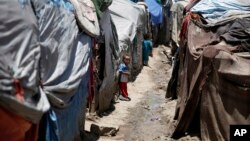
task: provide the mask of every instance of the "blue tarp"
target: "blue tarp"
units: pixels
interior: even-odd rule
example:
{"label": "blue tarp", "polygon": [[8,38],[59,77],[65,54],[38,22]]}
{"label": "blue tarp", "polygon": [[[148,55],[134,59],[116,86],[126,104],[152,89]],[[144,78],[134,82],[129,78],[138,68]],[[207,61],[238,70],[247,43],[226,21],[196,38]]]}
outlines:
{"label": "blue tarp", "polygon": [[151,16],[151,21],[154,25],[159,24],[161,24],[163,21],[163,17],[162,6],[155,0],[145,0],[145,1],[147,4],[149,11],[149,12]]}
{"label": "blue tarp", "polygon": [[232,16],[235,15],[249,14],[250,12],[250,1],[248,0],[202,0],[191,9],[192,12],[200,13],[208,22],[214,22],[222,20],[226,17]]}
{"label": "blue tarp", "polygon": [[77,91],[72,99],[70,106],[64,109],[59,109],[54,107],[47,113],[43,119],[44,120],[43,124],[44,128],[41,129],[44,130],[45,134],[43,136],[41,140],[50,141],[66,141],[81,140],[80,133],[81,135],[80,131],[84,129],[83,125],[81,120],[85,120],[81,117],[86,113],[82,113],[85,111],[86,99],[87,87],[88,81],[88,77],[85,77],[79,87]]}

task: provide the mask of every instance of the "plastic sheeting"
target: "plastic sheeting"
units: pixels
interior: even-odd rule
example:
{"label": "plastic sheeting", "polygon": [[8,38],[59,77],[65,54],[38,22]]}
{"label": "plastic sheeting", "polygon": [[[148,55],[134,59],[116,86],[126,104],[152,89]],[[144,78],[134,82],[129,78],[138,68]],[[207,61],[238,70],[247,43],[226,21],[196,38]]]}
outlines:
{"label": "plastic sheeting", "polygon": [[206,0],[202,0],[191,9],[192,12],[198,13],[202,15],[209,24],[214,24],[218,22],[222,21],[229,17],[231,18],[245,15],[245,14],[249,15],[250,13],[250,1],[246,0]]}
{"label": "plastic sheeting", "polygon": [[131,57],[131,62],[130,67],[132,68],[130,74],[131,72],[130,79],[133,80],[140,70],[142,66],[142,40],[145,29],[147,26],[147,14],[144,8],[141,7],[141,5],[138,5],[128,0],[114,0],[111,6],[110,5],[111,16],[115,24],[117,31],[119,40],[120,56],[123,56],[124,53],[129,53]]}
{"label": "plastic sheeting", "polygon": [[[70,102],[71,98],[75,92],[78,88],[81,81],[89,68],[89,60],[91,41],[90,37],[84,34],[80,34],[73,12],[65,8],[61,5],[55,5],[51,0],[52,4],[48,4],[45,0],[43,1],[35,2],[36,10],[36,14],[40,15],[38,20],[40,32],[41,52],[40,68],[40,72],[43,89],[49,98],[52,105],[59,108],[66,108]],[[61,3],[64,1],[60,1]]]}
{"label": "plastic sheeting", "polygon": [[66,141],[81,140],[81,136],[82,132],[84,129],[84,123],[82,123],[86,120],[83,118],[85,114],[84,112],[86,108],[86,93],[88,90],[87,86],[88,82],[88,77],[83,77],[82,82],[72,98],[70,106],[64,109],[60,109],[53,107],[52,108],[48,113],[46,113],[43,119],[41,126],[41,132],[39,140],[42,141]]}
{"label": "plastic sheeting", "polygon": [[101,85],[100,90],[99,88],[98,98],[99,112],[103,112],[109,108],[115,92],[116,92],[116,88],[117,82],[115,76],[116,78],[116,72],[119,60],[119,53],[118,38],[116,33],[116,29],[113,22],[111,18],[111,13],[109,9],[107,9],[102,15],[100,22],[101,28],[103,29],[105,48],[105,64],[103,73],[104,78]]}
{"label": "plastic sheeting", "polygon": [[[40,76],[44,91],[48,97],[52,107],[51,110],[55,112],[56,119],[48,119],[58,123],[58,134],[57,138],[62,141],[67,141],[77,139],[79,138],[80,127],[83,123],[85,119],[79,114],[84,111],[84,106],[86,103],[85,99],[88,92],[87,85],[89,77],[89,65],[92,42],[90,37],[80,32],[76,22],[72,7],[72,6],[68,1],[60,0],[55,1],[41,0],[34,0],[34,6],[38,20],[40,35],[41,54],[40,67]],[[55,127],[50,126],[51,130],[55,130]],[[53,140],[50,138],[46,138],[46,140]]]}
{"label": "plastic sheeting", "polygon": [[0,12],[5,14],[0,15],[0,73],[0,105],[9,111],[26,119],[34,123],[38,123],[43,113],[47,111],[50,107],[46,97],[44,93],[40,92],[39,85],[38,63],[40,58],[39,34],[37,22],[35,15],[33,11],[31,3],[27,0],[23,1],[18,1],[0,0]]}
{"label": "plastic sheeting", "polygon": [[137,29],[140,28],[145,27],[146,23],[143,22],[146,20],[141,20],[143,16],[144,17],[146,18],[146,13],[143,13],[143,9],[141,9],[141,7],[132,2],[128,0],[114,0],[110,7],[109,8],[111,12],[111,16],[115,24],[117,30],[119,41],[119,45],[121,50],[128,50],[129,45],[131,45],[132,44],[136,34]]}
{"label": "plastic sheeting", "polygon": [[96,37],[100,35],[99,23],[98,21],[95,7],[92,1],[90,0],[70,0],[74,6],[75,10],[75,14],[78,21],[79,25],[85,32],[86,33],[91,36]]}
{"label": "plastic sheeting", "polygon": [[147,2],[148,7],[151,17],[151,21],[154,25],[161,24],[163,21],[163,13],[162,6],[155,0],[145,0],[146,4]]}
{"label": "plastic sheeting", "polygon": [[[103,60],[105,60],[104,65],[103,75],[103,79],[99,88],[98,101],[99,112],[103,112],[109,108],[115,92],[117,91],[117,83],[116,72],[118,64],[121,60],[120,58],[124,52],[129,52],[134,54],[130,56],[133,58],[132,62],[134,62],[138,65],[141,61],[138,60],[142,58],[141,55],[141,43],[142,31],[144,31],[147,19],[146,14],[144,9],[132,2],[128,0],[114,0],[112,4],[109,9],[103,12],[100,22],[102,32],[104,36],[105,50],[105,55]],[[139,33],[138,44],[133,45],[137,33]],[[124,11],[128,11],[125,14]],[[119,44],[117,43],[119,39]]]}

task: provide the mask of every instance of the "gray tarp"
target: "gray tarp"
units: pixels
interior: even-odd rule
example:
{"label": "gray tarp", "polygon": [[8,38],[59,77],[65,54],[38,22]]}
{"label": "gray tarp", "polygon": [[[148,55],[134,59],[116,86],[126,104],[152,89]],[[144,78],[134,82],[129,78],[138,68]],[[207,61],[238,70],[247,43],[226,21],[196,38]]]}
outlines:
{"label": "gray tarp", "polygon": [[119,46],[121,51],[124,50],[128,50],[129,45],[131,45],[135,37],[137,29],[140,28],[145,28],[146,23],[143,22],[147,20],[143,20],[141,19],[146,18],[146,14],[142,8],[134,3],[128,0],[114,0],[110,7],[109,8],[111,12],[111,15],[116,27],[118,35],[119,41]]}
{"label": "gray tarp", "polygon": [[106,110],[110,107],[111,101],[113,97],[116,90],[116,86],[117,82],[115,76],[116,76],[116,72],[119,60],[119,53],[118,38],[117,36],[115,27],[111,18],[110,10],[108,8],[107,10],[103,12],[101,17],[100,24],[103,31],[104,36],[105,50],[105,62],[104,71],[102,72],[104,76],[104,78],[100,87],[98,97],[99,111],[102,112]]}
{"label": "gray tarp", "polygon": [[[38,19],[40,34],[41,55],[40,66],[40,74],[44,92],[46,93],[52,106],[47,122],[52,122],[52,125],[57,125],[57,127],[49,126],[51,125],[47,123],[46,140],[54,140],[52,133],[57,133],[57,138],[62,141],[68,141],[80,138],[80,126],[83,125],[85,119],[82,116],[81,112],[84,112],[84,107],[86,104],[86,96],[88,92],[87,85],[89,77],[89,72],[88,74],[92,41],[90,37],[80,32],[76,22],[75,16],[73,12],[73,6],[68,1],[60,0],[56,1],[52,0],[34,0],[34,5]],[[55,118],[50,114],[55,113]]]}
{"label": "gray tarp", "polygon": [[[38,63],[40,58],[39,33],[37,22],[31,3],[27,0],[23,1],[17,1],[1,0],[0,3],[0,70],[0,105],[10,111],[35,123],[38,123],[43,113],[49,109],[49,104],[45,95],[42,91],[39,90],[39,84]],[[20,101],[16,98],[17,88],[14,83],[14,80],[19,80],[20,85],[23,89],[24,102]]]}
{"label": "gray tarp", "polygon": [[138,5],[128,0],[114,0],[111,6],[110,7],[111,14],[117,30],[119,41],[120,54],[121,58],[124,53],[128,53],[130,54],[132,58],[130,68],[131,66],[131,74],[130,76],[133,80],[140,70],[142,65],[142,47],[143,35],[147,26],[147,14],[144,8],[141,7],[141,5]]}
{"label": "gray tarp", "polygon": [[[104,77],[101,86],[99,90],[98,99],[99,112],[102,112],[106,110],[110,107],[111,101],[117,89],[116,70],[117,72],[118,63],[121,61],[122,51],[127,52],[133,53],[132,58],[133,58],[132,62],[135,64],[142,64],[140,59],[142,59],[141,55],[142,51],[141,50],[142,36],[142,32],[145,31],[146,26],[146,14],[144,9],[130,1],[126,0],[114,0],[111,6],[104,12],[102,14],[100,22],[101,28],[104,35],[105,49],[105,64],[103,73]],[[138,41],[133,47],[132,45],[134,40],[137,33],[141,33],[137,37]],[[123,13],[126,9],[127,13]],[[117,40],[117,33],[119,35]],[[118,40],[119,39],[119,47],[118,44]]]}
{"label": "gray tarp", "polygon": [[74,14],[69,7],[65,7],[61,6],[63,1],[46,3],[47,0],[40,1],[35,3],[37,14],[39,17],[38,23],[39,23],[41,51],[40,70],[41,79],[44,90],[53,106],[59,108],[66,108],[70,102],[71,98],[78,88],[81,81],[89,68],[89,61],[91,41],[90,37],[79,33],[79,29],[76,23]]}

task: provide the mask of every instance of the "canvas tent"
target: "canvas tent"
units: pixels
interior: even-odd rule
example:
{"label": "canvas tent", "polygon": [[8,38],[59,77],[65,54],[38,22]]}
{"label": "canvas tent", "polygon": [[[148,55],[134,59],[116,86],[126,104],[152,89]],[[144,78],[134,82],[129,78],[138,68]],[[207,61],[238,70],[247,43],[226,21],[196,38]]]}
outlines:
{"label": "canvas tent", "polygon": [[159,35],[158,43],[167,45],[168,44],[170,43],[171,39],[171,32],[172,20],[171,7],[173,4],[172,0],[167,0],[163,3],[162,7],[163,11],[163,21],[161,25],[160,24]]}
{"label": "canvas tent", "polygon": [[99,47],[100,55],[98,58],[97,62],[99,62],[96,66],[98,70],[96,70],[97,74],[99,74],[95,76],[99,78],[97,78],[100,82],[97,81],[97,92],[95,95],[95,108],[101,113],[108,109],[110,107],[111,101],[112,100],[117,89],[116,84],[117,86],[116,73],[116,72],[119,60],[119,52],[120,52],[118,44],[118,39],[116,31],[116,27],[115,27],[112,19],[111,18],[111,13],[109,9],[108,9],[103,12],[103,13],[100,20],[100,24],[102,31],[103,37],[99,43]]}
{"label": "canvas tent", "polygon": [[[110,7],[109,7],[111,12],[111,16],[115,24],[117,30],[119,42],[119,47],[121,51],[125,50],[125,51],[129,49],[129,44],[130,46],[133,42],[134,38],[135,38],[137,29],[145,27],[146,23],[145,24],[145,20],[141,20],[146,17],[145,16],[146,14],[143,9],[134,3],[129,1],[130,0],[114,0]],[[126,11],[128,12],[123,12]]]}
{"label": "canvas tent", "polygon": [[98,37],[100,34],[99,23],[97,17],[96,9],[94,3],[90,0],[70,0],[70,1],[73,5],[75,9],[75,13],[78,24],[84,32],[93,37]]}
{"label": "canvas tent", "polygon": [[[94,64],[94,70],[96,90],[94,97],[95,110],[96,110],[100,113],[102,113],[110,108],[111,102],[114,97],[114,95],[117,91],[117,80],[116,75],[118,66],[121,61],[122,56],[125,52],[131,54],[132,60],[131,68],[132,72],[138,72],[142,65],[141,57],[142,53],[141,49],[142,37],[144,31],[146,30],[145,27],[147,20],[146,14],[144,9],[132,2],[128,0],[113,0],[112,4],[108,7],[107,5],[111,3],[106,3],[106,8],[108,9],[103,10],[99,17],[100,19],[101,33],[101,37],[97,39],[98,45],[98,49],[95,50],[100,53],[95,53]],[[124,9],[125,10],[131,14],[124,13]],[[97,6],[98,8],[98,1],[96,1]],[[135,38],[138,39],[135,43]],[[131,74],[135,76],[135,73]]]}
{"label": "canvas tent", "polygon": [[[228,17],[223,20],[218,20],[216,23],[207,21],[207,23],[203,22],[200,17],[203,16],[204,9],[213,7],[207,3],[202,6],[199,13],[196,8],[196,13],[191,13],[183,20],[188,24],[183,24],[182,31],[186,31],[182,35],[179,57],[178,70],[173,73],[178,73],[178,83],[175,89],[178,97],[177,102],[175,118],[177,121],[176,127],[173,133],[173,137],[177,137],[190,131],[194,125],[198,125],[202,140],[229,140],[229,133],[230,125],[237,124],[250,124],[250,109],[248,105],[250,98],[250,83],[249,81],[250,75],[249,36],[249,16],[246,15],[242,18],[236,18],[233,16]],[[228,3],[220,1],[220,5]],[[202,1],[195,6],[197,6],[205,1]],[[244,7],[249,7],[249,5],[244,5]],[[219,12],[224,11],[220,9]],[[218,1],[212,1],[215,3]],[[230,5],[234,5],[232,2]]]}
{"label": "canvas tent", "polygon": [[0,112],[1,116],[0,127],[1,132],[0,136],[1,140],[22,140],[27,139],[31,141],[36,139],[37,126],[42,116],[51,107],[45,95],[39,85],[39,60],[41,55],[39,41],[39,33],[37,21],[30,1],[25,2],[2,0],[0,3],[0,12],[5,14],[0,15],[1,24],[0,25],[0,69]]}
{"label": "canvas tent", "polygon": [[87,86],[89,78],[89,67],[92,39],[87,35],[81,32],[80,31],[77,25],[74,13],[74,6],[68,1],[58,0],[60,1],[34,0],[33,3],[35,12],[38,18],[39,32],[39,36],[41,48],[41,54],[39,70],[41,82],[43,87],[43,90],[46,94],[51,104],[51,108],[49,112],[44,115],[40,128],[44,133],[40,132],[39,140],[57,140],[64,141],[80,139],[80,129],[84,122],[82,118],[86,102],[86,98],[88,91]]}
{"label": "canvas tent", "polygon": [[2,119],[0,126],[1,131],[0,138],[6,140],[37,140],[38,124],[40,130],[38,140],[51,140],[55,141],[82,140],[81,131],[84,130],[86,97],[88,93],[89,69],[93,43],[93,39],[89,36],[99,36],[99,27],[95,10],[91,1],[84,1],[86,5],[89,9],[87,11],[75,12],[80,9],[76,6],[75,2],[73,6],[70,1],[58,0],[37,0],[7,1],[0,1],[1,12],[5,13],[0,16],[1,21],[0,28],[1,33],[0,38],[1,43],[0,48],[0,98],[0,111]]}
{"label": "canvas tent", "polygon": [[[147,23],[145,23],[147,18],[147,14],[144,9],[140,6],[128,0],[114,0],[111,6],[110,5],[111,16],[113,20],[117,30],[119,43],[120,52],[121,52],[120,56],[122,57],[122,55],[126,52],[130,54],[131,54],[132,58],[131,64],[132,66],[131,70],[135,71],[133,75],[131,76],[135,76],[137,72],[141,69],[142,65],[142,43],[143,39],[142,39]],[[123,11],[127,11],[126,13]]]}

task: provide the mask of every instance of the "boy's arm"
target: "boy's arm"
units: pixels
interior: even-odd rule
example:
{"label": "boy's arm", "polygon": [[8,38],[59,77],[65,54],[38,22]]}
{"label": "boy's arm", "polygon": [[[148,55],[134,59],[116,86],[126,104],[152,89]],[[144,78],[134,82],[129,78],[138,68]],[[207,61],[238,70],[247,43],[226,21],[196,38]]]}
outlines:
{"label": "boy's arm", "polygon": [[126,75],[130,75],[130,72],[128,71],[123,71],[125,72],[121,72],[121,73]]}
{"label": "boy's arm", "polygon": [[119,73],[129,75],[130,74],[129,71],[125,70],[126,66],[121,64],[119,67]]}
{"label": "boy's arm", "polygon": [[153,44],[151,40],[150,40],[149,45],[151,52],[153,48]]}

